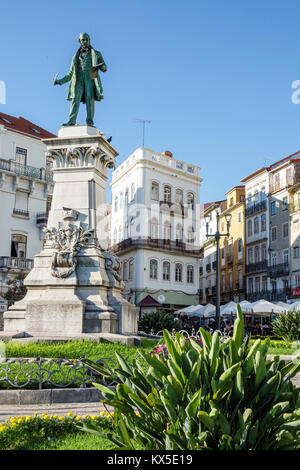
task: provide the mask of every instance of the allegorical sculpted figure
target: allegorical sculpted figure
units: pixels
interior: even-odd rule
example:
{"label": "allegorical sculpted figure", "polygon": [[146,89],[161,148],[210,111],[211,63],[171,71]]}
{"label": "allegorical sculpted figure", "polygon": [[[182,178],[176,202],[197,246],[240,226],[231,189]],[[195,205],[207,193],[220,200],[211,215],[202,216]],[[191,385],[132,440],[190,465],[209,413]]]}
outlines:
{"label": "allegorical sculpted figure", "polygon": [[87,125],[94,126],[94,102],[103,100],[103,93],[102,86],[98,72],[99,68],[104,73],[107,69],[106,65],[100,52],[95,50],[90,44],[90,36],[86,33],[81,33],[79,36],[80,47],[73,57],[70,69],[67,75],[60,80],[57,73],[54,78],[54,85],[61,85],[71,80],[67,99],[71,101],[69,117],[68,122],[62,125],[67,126],[75,125],[79,109],[80,102],[86,103],[86,121]]}

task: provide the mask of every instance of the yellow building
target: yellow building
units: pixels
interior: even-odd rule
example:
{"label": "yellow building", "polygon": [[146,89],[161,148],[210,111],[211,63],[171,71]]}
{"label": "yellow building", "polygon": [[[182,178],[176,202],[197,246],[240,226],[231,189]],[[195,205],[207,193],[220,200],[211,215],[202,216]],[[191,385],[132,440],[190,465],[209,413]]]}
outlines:
{"label": "yellow building", "polygon": [[224,303],[230,300],[240,301],[245,299],[245,287],[244,283],[245,269],[245,224],[244,219],[245,189],[243,185],[236,186],[226,193],[227,201],[227,208],[220,215],[219,229],[222,234],[226,233],[227,227],[225,216],[230,213],[231,217],[230,227],[229,231],[230,237],[221,237],[220,242],[220,302]]}

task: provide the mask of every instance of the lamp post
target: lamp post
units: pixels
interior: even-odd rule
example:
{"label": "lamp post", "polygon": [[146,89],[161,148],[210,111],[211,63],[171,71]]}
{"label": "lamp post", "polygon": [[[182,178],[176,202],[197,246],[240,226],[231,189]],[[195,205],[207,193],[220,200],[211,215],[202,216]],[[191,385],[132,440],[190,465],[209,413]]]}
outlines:
{"label": "lamp post", "polygon": [[216,213],[216,217],[217,229],[215,234],[208,234],[208,226],[211,219],[209,214],[204,216],[206,224],[206,237],[214,237],[216,241],[216,327],[215,325],[217,331],[219,329],[220,321],[220,277],[219,254],[219,246],[220,238],[223,236],[227,237],[230,236],[229,229],[230,228],[231,214],[226,214],[225,217],[227,225],[227,233],[223,234],[219,232],[220,205],[215,205]]}

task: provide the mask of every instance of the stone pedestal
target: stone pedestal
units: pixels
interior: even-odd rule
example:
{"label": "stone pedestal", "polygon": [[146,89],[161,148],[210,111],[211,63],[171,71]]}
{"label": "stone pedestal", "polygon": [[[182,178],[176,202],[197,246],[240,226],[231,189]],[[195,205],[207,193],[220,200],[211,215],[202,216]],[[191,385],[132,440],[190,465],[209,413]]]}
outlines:
{"label": "stone pedestal", "polygon": [[107,177],[107,168],[114,167],[116,151],[96,128],[87,126],[61,127],[57,138],[43,140],[47,146],[47,157],[53,159],[54,187],[52,203],[45,232],[43,250],[35,257],[34,267],[23,282],[28,289],[25,298],[13,305],[4,315],[4,334],[22,332],[26,335],[66,337],[89,333],[113,333],[137,334],[137,316],[136,307],[125,300],[120,293],[123,287],[119,271],[120,266],[118,260],[111,252],[107,251],[108,241],[105,194]]}

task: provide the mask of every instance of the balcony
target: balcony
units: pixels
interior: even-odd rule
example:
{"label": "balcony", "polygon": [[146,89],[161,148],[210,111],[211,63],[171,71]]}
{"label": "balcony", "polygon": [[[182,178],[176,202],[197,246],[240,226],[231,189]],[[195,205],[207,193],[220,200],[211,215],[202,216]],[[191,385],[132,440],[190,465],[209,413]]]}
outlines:
{"label": "balcony", "polygon": [[48,171],[44,168],[40,168],[34,167],[27,165],[23,165],[19,163],[14,160],[8,160],[0,159],[0,170],[7,171],[18,175],[23,176],[30,178],[48,182],[53,183],[52,171]]}
{"label": "balcony", "polygon": [[257,272],[266,271],[268,266],[267,265],[267,261],[259,261],[261,262],[246,264],[246,274],[253,273]]}
{"label": "balcony", "polygon": [[136,238],[129,238],[122,241],[114,245],[110,248],[114,253],[118,253],[137,248],[153,248],[163,250],[185,253],[195,256],[200,257],[203,253],[203,249],[195,248],[193,244],[189,244],[184,242],[177,243],[177,240],[158,239],[160,238],[155,239],[150,237],[138,237]]}
{"label": "balcony", "polygon": [[36,214],[36,223],[38,226],[42,226],[47,225],[48,216],[46,212],[41,212]]}
{"label": "balcony", "polygon": [[0,272],[6,272],[10,270],[17,272],[22,271],[27,271],[29,272],[33,267],[33,261],[32,259],[20,258],[5,256],[0,256]]}
{"label": "balcony", "polygon": [[13,211],[13,215],[24,218],[29,219],[29,211],[18,209],[14,208]]}
{"label": "balcony", "polygon": [[273,265],[268,267],[268,275],[271,277],[276,277],[286,275],[290,274],[289,273],[289,264],[287,263],[281,263],[283,264],[279,264]]}
{"label": "balcony", "polygon": [[290,203],[288,208],[289,212],[289,215],[294,214],[292,213],[299,212],[300,210],[300,200],[296,200],[294,203]]}
{"label": "balcony", "polygon": [[265,211],[267,207],[267,201],[265,200],[250,206],[245,209],[245,217],[248,217],[260,212]]}
{"label": "balcony", "polygon": [[246,298],[249,302],[253,302],[262,299],[270,301],[286,301],[286,299],[291,295],[291,291],[289,287],[285,289],[279,289],[275,290],[261,291],[249,293],[247,291]]}

